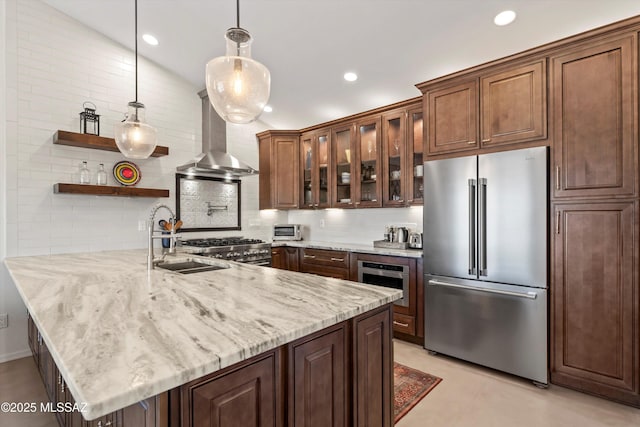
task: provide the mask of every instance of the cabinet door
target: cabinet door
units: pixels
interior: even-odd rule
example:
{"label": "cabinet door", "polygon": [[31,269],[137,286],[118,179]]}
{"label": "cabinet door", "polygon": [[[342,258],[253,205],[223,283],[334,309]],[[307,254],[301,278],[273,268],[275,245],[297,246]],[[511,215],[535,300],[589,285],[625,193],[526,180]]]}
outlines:
{"label": "cabinet door", "polygon": [[154,396],[118,411],[118,425],[122,427],[159,427],[161,423],[157,423],[156,414],[156,397]]}
{"label": "cabinet door", "polygon": [[298,164],[299,142],[297,137],[287,136],[275,136],[273,142],[272,158],[273,202],[273,208],[279,209],[296,208],[298,205]]}
{"label": "cabinet door", "polygon": [[345,323],[336,328],[332,328],[331,332],[306,338],[289,346],[289,352],[291,356],[289,364],[289,425],[296,426],[314,427],[331,426],[337,427],[349,425],[348,418],[348,380]]}
{"label": "cabinet door", "polygon": [[314,166],[316,155],[314,148],[314,136],[312,132],[304,134],[300,136],[300,168],[301,172],[300,181],[300,209],[312,209],[314,206],[314,190],[313,186],[314,182]]}
{"label": "cabinet door", "polygon": [[424,190],[423,181],[423,164],[424,160],[423,155],[424,150],[423,145],[423,118],[422,107],[408,110],[408,124],[407,128],[408,132],[407,150],[408,160],[407,158],[408,175],[406,191],[406,195],[410,204],[419,205],[423,205],[423,194]]}
{"label": "cabinet door", "polygon": [[619,203],[557,204],[554,209],[556,217],[552,271],[552,333],[551,378],[552,382],[640,406],[639,383],[639,331],[638,242],[638,202]]}
{"label": "cabinet door", "polygon": [[285,247],[286,269],[290,271],[300,271],[299,260],[299,253],[298,248],[292,247]]}
{"label": "cabinet door", "polygon": [[477,114],[478,107],[477,86],[477,81],[473,80],[454,86],[427,92],[425,99],[426,103],[425,108],[428,118],[428,133],[427,154],[433,155],[478,148],[477,135],[478,131]]}
{"label": "cabinet door", "polygon": [[271,267],[279,269],[287,269],[286,256],[285,247],[275,247],[271,249]]}
{"label": "cabinet door", "polygon": [[393,423],[393,367],[391,319],[391,306],[386,306],[383,310],[369,313],[354,319],[354,327],[355,331],[353,356],[354,360],[354,426],[361,427],[391,427]]}
{"label": "cabinet door", "polygon": [[489,147],[502,144],[527,141],[546,138],[547,134],[546,93],[546,59],[531,64],[525,65],[481,78],[481,147]]}
{"label": "cabinet door", "polygon": [[410,178],[407,168],[406,158],[407,146],[407,134],[406,130],[407,112],[404,110],[385,114],[382,119],[383,129],[382,141],[384,174],[383,172],[383,206],[405,206],[405,199],[406,181]]}
{"label": "cabinet door", "polygon": [[[61,374],[54,364],[55,377],[54,394],[55,398],[53,399],[54,405],[63,404],[68,401],[67,394],[68,393],[67,389],[66,384]],[[67,412],[61,411],[55,414],[58,420],[59,425],[66,426],[66,422]]]}
{"label": "cabinet door", "polygon": [[279,380],[276,374],[277,359],[276,354],[272,352],[252,362],[208,380],[200,381],[196,384],[188,385],[182,395],[187,394],[187,402],[183,415],[183,427],[263,427],[279,425],[277,414],[277,407],[279,399]]}
{"label": "cabinet door", "polygon": [[383,178],[381,139],[381,121],[380,116],[362,120],[356,123],[356,161],[355,165],[356,169],[356,193],[355,207],[382,207],[382,187],[381,182]]}
{"label": "cabinet door", "polygon": [[634,135],[634,107],[637,103],[636,38],[634,34],[623,38],[573,50],[551,58],[551,73],[552,79],[551,94],[553,101],[552,119],[554,123],[554,161],[553,165],[555,176],[554,197],[586,196],[611,196],[636,194],[637,141]]}
{"label": "cabinet door", "polygon": [[348,124],[333,128],[332,133],[331,156],[331,170],[333,171],[331,181],[332,189],[331,193],[332,201],[331,206],[334,207],[344,208],[353,207],[355,202],[355,193],[353,189],[355,185],[355,171],[354,162],[356,157],[355,140],[355,124]]}

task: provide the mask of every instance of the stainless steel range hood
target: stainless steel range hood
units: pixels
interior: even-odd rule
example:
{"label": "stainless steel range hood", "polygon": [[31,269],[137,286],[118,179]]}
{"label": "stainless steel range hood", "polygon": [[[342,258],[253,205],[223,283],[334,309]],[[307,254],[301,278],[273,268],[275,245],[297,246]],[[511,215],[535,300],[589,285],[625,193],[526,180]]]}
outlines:
{"label": "stainless steel range hood", "polygon": [[211,105],[205,89],[198,93],[202,100],[202,153],[189,162],[176,168],[177,171],[186,174],[228,176],[238,177],[257,174],[259,171],[231,155],[227,153],[226,140],[226,123],[215,111]]}

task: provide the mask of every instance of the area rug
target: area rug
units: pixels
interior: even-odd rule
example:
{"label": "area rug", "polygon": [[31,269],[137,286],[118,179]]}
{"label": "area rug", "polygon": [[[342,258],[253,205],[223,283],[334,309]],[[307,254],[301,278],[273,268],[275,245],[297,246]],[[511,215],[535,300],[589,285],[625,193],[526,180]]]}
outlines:
{"label": "area rug", "polygon": [[400,364],[394,362],[394,423],[396,423],[405,415],[441,381],[442,379]]}

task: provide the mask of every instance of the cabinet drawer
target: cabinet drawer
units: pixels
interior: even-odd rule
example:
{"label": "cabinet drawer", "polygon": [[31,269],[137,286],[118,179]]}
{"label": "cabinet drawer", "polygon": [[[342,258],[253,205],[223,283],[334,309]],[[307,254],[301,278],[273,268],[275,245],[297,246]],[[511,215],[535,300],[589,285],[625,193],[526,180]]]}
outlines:
{"label": "cabinet drawer", "polygon": [[345,251],[339,251],[316,249],[303,248],[302,251],[302,264],[313,264],[326,266],[343,268],[348,269],[349,265],[349,253]]}
{"label": "cabinet drawer", "polygon": [[393,313],[393,329],[395,332],[399,332],[411,335],[415,335],[415,316],[409,316],[397,313]]}

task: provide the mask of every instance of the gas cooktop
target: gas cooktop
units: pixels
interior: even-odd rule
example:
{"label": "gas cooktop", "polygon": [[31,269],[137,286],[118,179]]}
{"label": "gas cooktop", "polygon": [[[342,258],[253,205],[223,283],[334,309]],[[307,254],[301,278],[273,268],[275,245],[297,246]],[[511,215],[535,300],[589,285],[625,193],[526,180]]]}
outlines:
{"label": "gas cooktop", "polygon": [[256,239],[252,239],[241,237],[225,237],[223,238],[209,238],[199,239],[183,240],[182,243],[184,246],[207,247],[217,247],[228,246],[245,245],[265,243],[263,240]]}

